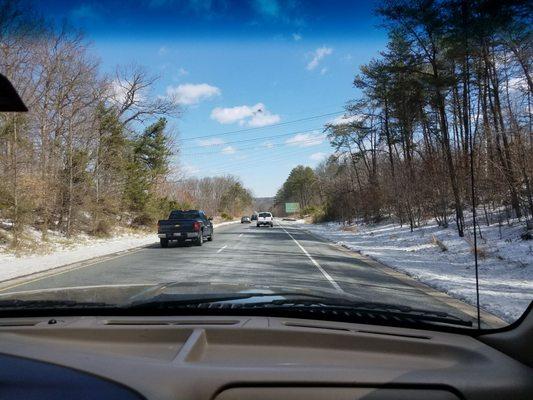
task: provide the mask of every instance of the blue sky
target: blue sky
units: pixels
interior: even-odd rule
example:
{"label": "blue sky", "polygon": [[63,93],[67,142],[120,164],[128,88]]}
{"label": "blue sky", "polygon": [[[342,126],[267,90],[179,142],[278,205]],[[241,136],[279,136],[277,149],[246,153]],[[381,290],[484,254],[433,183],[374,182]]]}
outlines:
{"label": "blue sky", "polygon": [[236,175],[258,196],[272,196],[283,183],[291,169],[299,164],[315,166],[332,151],[322,133],[324,123],[342,116],[343,104],[359,95],[351,84],[360,64],[367,62],[385,48],[386,35],[373,11],[374,1],[345,1],[265,0],[238,1],[220,0],[150,0],[135,2],[74,0],[70,1],[49,1],[35,4],[46,16],[59,22],[66,19],[74,26],[82,29],[93,45],[93,52],[100,58],[103,72],[111,74],[117,65],[139,64],[160,77],[151,95],[172,97],[182,109],[181,117],[170,120],[180,152],[173,160],[173,168],[189,176]]}

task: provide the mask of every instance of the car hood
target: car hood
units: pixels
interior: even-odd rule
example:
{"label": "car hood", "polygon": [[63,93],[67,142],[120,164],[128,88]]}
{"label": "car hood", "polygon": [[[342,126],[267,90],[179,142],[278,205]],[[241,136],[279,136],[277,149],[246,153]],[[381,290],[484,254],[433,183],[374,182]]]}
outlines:
{"label": "car hood", "polygon": [[[103,303],[124,306],[157,298],[163,296],[175,296],[182,299],[200,299],[204,297],[252,293],[262,294],[261,296],[230,301],[234,303],[250,303],[256,301],[266,302],[290,297],[320,296],[333,299],[343,299],[353,301],[361,300],[353,296],[328,289],[293,286],[274,286],[202,282],[169,282],[154,284],[122,284],[87,286],[68,287],[19,291],[0,294],[0,301],[9,300],[34,301],[73,301],[81,303]],[[272,296],[268,296],[271,292]]]}

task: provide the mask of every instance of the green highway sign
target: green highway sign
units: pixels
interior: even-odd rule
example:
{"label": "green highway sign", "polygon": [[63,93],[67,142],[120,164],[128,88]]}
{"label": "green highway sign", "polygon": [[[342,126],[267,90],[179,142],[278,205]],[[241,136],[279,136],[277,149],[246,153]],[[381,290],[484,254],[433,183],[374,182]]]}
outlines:
{"label": "green highway sign", "polygon": [[285,203],[285,212],[288,213],[295,213],[299,211],[300,207],[299,208],[299,203]]}

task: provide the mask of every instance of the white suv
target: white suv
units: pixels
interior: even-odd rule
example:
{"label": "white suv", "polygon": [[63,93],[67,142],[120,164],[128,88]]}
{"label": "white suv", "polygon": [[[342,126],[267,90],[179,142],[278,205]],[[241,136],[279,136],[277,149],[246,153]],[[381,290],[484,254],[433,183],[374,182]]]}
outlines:
{"label": "white suv", "polygon": [[272,227],[273,227],[273,217],[271,213],[269,212],[261,212],[258,214],[257,223],[257,227],[259,227],[262,225],[266,225]]}

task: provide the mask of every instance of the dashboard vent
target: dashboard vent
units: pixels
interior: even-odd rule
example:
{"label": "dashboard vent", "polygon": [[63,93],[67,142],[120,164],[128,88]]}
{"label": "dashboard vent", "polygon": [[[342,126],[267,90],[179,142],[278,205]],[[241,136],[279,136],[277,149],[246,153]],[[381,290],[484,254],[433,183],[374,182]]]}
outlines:
{"label": "dashboard vent", "polygon": [[[367,330],[358,330],[355,332],[361,333],[377,335],[381,335],[399,337],[414,339],[428,340],[432,339],[429,336],[415,335],[386,332],[383,332]],[[352,332],[352,330],[335,326],[318,325],[303,323],[285,322],[284,325],[291,327],[311,328],[318,329],[323,329],[339,331]]]}
{"label": "dashboard vent", "polygon": [[108,320],[104,325],[123,326],[181,326],[202,325],[200,326],[209,325],[211,326],[216,325],[236,325],[241,321],[229,320],[216,320],[212,321],[206,320],[191,320],[179,321],[173,320],[161,321],[153,320],[155,321],[147,320]]}
{"label": "dashboard vent", "polygon": [[239,321],[207,321],[203,320],[205,321],[180,321],[173,324],[176,325],[235,325],[241,322]]}
{"label": "dashboard vent", "polygon": [[156,326],[163,326],[172,325],[172,323],[171,322],[151,321],[106,321],[105,325],[124,326],[137,326],[141,325]]}
{"label": "dashboard vent", "polygon": [[3,327],[15,327],[30,326],[34,326],[38,324],[38,323],[43,321],[31,321],[25,320],[27,321],[21,320],[23,321],[4,321],[0,322],[0,328]]}
{"label": "dashboard vent", "polygon": [[356,332],[362,333],[378,335],[392,336],[397,337],[401,337],[415,339],[429,340],[432,339],[428,336],[416,335],[404,334],[400,334],[388,332],[383,332],[364,330],[359,330]]}
{"label": "dashboard vent", "polygon": [[309,324],[297,323],[289,322],[285,322],[284,324],[285,326],[294,327],[304,328],[323,329],[350,332],[350,330],[348,329],[338,327],[334,326],[318,325]]}

